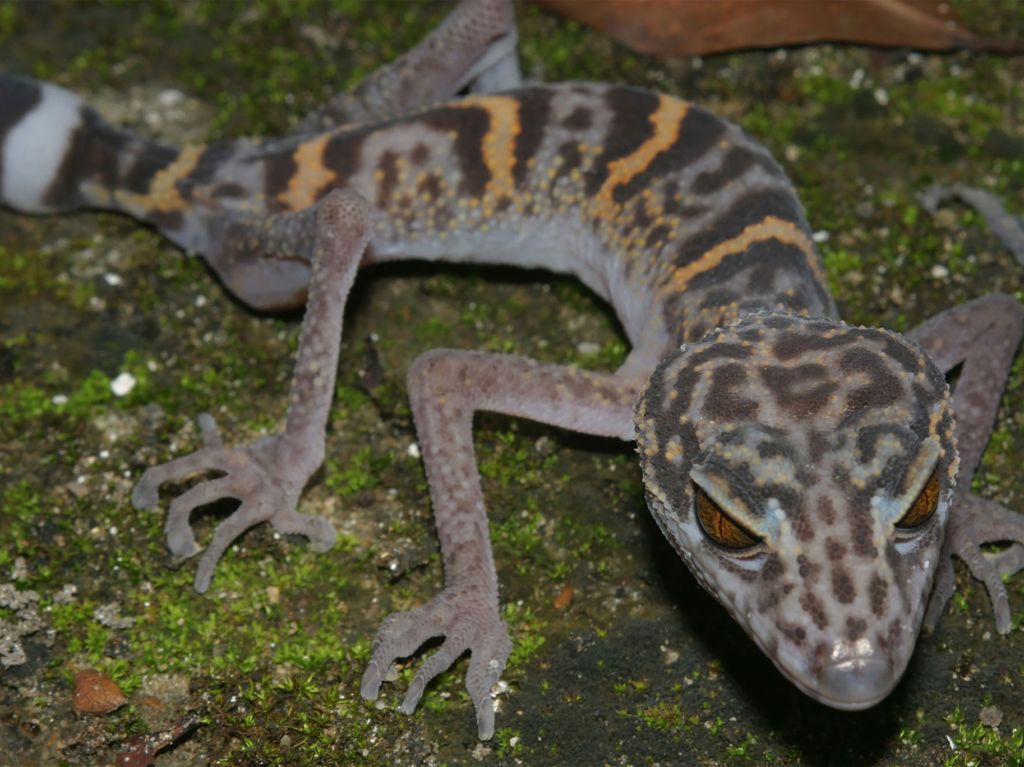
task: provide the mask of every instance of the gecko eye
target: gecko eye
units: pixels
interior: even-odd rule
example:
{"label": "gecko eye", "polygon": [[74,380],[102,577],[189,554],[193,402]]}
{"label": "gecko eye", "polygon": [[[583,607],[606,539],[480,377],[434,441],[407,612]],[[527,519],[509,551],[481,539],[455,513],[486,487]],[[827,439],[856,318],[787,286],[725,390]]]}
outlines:
{"label": "gecko eye", "polygon": [[732,552],[736,552],[753,547],[760,542],[760,538],[749,531],[729,517],[711,497],[698,485],[694,484],[696,513],[700,525],[705,534],[720,546]]}
{"label": "gecko eye", "polygon": [[899,530],[909,530],[918,528],[930,519],[937,509],[940,489],[938,466],[932,474],[909,509],[895,524]]}

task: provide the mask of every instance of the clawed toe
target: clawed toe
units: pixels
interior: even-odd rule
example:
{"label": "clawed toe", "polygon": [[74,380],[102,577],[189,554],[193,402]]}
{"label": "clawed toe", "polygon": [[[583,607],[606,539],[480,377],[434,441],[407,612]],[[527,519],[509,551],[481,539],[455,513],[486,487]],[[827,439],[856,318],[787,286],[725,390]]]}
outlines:
{"label": "clawed toe", "polygon": [[[973,576],[984,584],[991,600],[997,631],[1002,634],[1008,633],[1012,626],[1008,594],[1001,576],[1024,564],[1024,558],[1021,554],[1021,545],[1024,541],[1024,517],[992,501],[976,496],[967,494],[959,498],[959,506],[947,532],[949,549],[965,562]],[[982,548],[985,543],[1009,542],[1016,544],[1001,554],[987,557]]]}
{"label": "clawed toe", "polygon": [[428,684],[447,669],[468,650],[471,657],[465,685],[475,708],[479,738],[486,740],[494,735],[494,710],[490,695],[491,689],[499,679],[511,650],[511,646],[506,627],[493,611],[480,615],[479,603],[472,600],[461,602],[444,593],[436,599],[420,608],[390,616],[381,628],[375,641],[373,654],[362,677],[360,692],[364,699],[375,700],[378,696],[384,673],[396,659],[410,655],[429,639],[441,635],[447,637],[440,647],[424,661],[413,677],[398,710],[410,715],[416,709]]}
{"label": "clawed toe", "polygon": [[293,511],[287,512],[282,511],[275,514],[271,519],[274,529],[283,534],[301,535],[307,538],[311,549],[316,552],[322,553],[331,549],[336,542],[337,534],[332,524],[326,518],[301,514]]}
{"label": "clawed toe", "polygon": [[[315,466],[311,468],[295,458],[295,450],[279,436],[265,437],[244,447],[229,449],[223,447],[215,420],[207,413],[198,418],[204,447],[194,453],[148,469],[133,490],[132,501],[136,508],[153,508],[158,503],[158,487],[167,482],[179,482],[202,472],[215,472],[223,475],[199,482],[171,501],[165,529],[168,548],[176,557],[184,559],[203,551],[197,570],[194,584],[197,592],[202,593],[208,589],[218,560],[234,540],[249,528],[261,522],[270,521],[279,532],[306,535],[315,551],[326,551],[335,543],[336,532],[328,520],[297,513],[295,509],[302,488]],[[241,505],[217,526],[204,552],[196,542],[190,522],[191,513],[199,507],[227,498],[241,500]]]}

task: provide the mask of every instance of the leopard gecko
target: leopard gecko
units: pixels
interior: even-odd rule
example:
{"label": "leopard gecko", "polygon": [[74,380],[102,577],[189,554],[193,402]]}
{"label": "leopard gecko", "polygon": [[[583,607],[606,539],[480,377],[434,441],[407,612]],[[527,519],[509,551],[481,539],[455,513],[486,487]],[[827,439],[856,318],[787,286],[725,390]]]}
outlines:
{"label": "leopard gecko", "polygon": [[[442,551],[446,586],[433,601],[388,618],[378,632],[362,682],[362,696],[375,699],[388,669],[432,638],[445,638],[414,675],[400,709],[412,713],[430,680],[469,650],[466,682],[482,739],[495,731],[491,692],[512,647],[499,611],[498,582],[472,443],[473,412],[485,410],[637,443],[647,501],[656,522],[689,568],[793,684],[826,705],[851,710],[873,706],[893,689],[906,667],[922,625],[934,625],[953,590],[953,554],[988,588],[999,632],[1010,630],[1008,598],[1000,577],[1024,568],[1024,517],[969,492],[1024,325],[1024,307],[1007,295],[990,295],[942,313],[905,335],[841,322],[794,188],[768,152],[738,127],[672,95],[596,83],[523,84],[517,63],[515,18],[508,0],[464,0],[420,45],[311,115],[283,138],[170,147],[112,127],[74,95],[56,85],[0,74],[0,202],[22,212],[45,213],[91,208],[121,211],[148,223],[209,264],[232,293],[252,307],[273,310],[307,304],[284,428],[241,448],[223,446],[212,416],[200,416],[204,448],[146,471],[133,492],[136,507],[154,507],[161,484],[208,471],[219,473],[172,500],[166,523],[167,546],[182,558],[200,552],[188,520],[192,509],[225,497],[242,503],[218,528],[199,559],[194,588],[207,591],[218,559],[240,533],[263,520],[326,551],[336,539],[331,523],[297,511],[302,488],[321,463],[346,299],[359,266],[406,258],[515,265],[571,273],[614,307],[633,349],[619,370],[601,374],[505,354],[439,349],[422,355],[409,369],[408,388]],[[962,372],[951,394],[944,374],[959,364]],[[983,543],[1010,542],[997,556],[982,553]]]}

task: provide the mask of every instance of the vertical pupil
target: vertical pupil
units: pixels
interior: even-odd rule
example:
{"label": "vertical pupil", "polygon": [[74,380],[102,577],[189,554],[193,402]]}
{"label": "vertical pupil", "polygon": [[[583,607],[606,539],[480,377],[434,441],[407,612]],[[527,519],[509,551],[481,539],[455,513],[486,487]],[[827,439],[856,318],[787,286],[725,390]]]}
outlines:
{"label": "vertical pupil", "polygon": [[696,498],[696,508],[699,524],[706,534],[720,546],[731,549],[741,549],[748,548],[757,543],[758,539],[743,528],[724,513],[702,488],[695,486]]}
{"label": "vertical pupil", "polygon": [[908,511],[896,525],[903,528],[913,528],[922,524],[932,516],[937,508],[940,486],[938,472],[938,466],[936,468]]}

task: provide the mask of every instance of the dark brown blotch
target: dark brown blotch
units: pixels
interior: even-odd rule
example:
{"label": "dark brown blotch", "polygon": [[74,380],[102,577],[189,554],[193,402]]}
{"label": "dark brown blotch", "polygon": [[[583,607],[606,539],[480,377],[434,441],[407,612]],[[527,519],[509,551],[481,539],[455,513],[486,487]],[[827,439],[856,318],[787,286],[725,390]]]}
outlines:
{"label": "dark brown blotch", "polygon": [[520,105],[519,116],[520,131],[515,141],[514,154],[513,177],[516,184],[521,186],[526,177],[529,162],[535,155],[541,145],[548,126],[551,108],[552,92],[546,89],[533,88],[520,91],[518,95]]}
{"label": "dark brown blotch", "polygon": [[850,521],[850,540],[854,553],[859,556],[872,559],[876,557],[878,552],[873,539],[873,532],[870,518],[866,514],[853,515]]}
{"label": "dark brown blotch", "polygon": [[881,618],[885,612],[888,595],[888,584],[881,576],[875,573],[872,577],[869,587],[869,600],[872,613],[877,617]]}
{"label": "dark brown blotch", "polygon": [[650,230],[645,241],[644,247],[649,250],[660,249],[664,244],[670,230],[666,225],[657,225]]}
{"label": "dark brown blotch", "polygon": [[361,162],[362,148],[367,131],[362,130],[349,133],[341,133],[334,136],[329,140],[323,151],[322,160],[325,167],[335,174],[335,178],[331,184],[324,187],[320,194],[325,195],[332,189],[344,187],[355,173],[359,170]]}
{"label": "dark brown blotch", "polygon": [[728,363],[715,368],[711,377],[711,381],[702,410],[703,415],[716,420],[749,420],[756,416],[760,406],[756,400],[744,397],[740,394],[747,380],[747,373],[743,366],[735,363]]}
{"label": "dark brown blotch", "polygon": [[829,537],[826,541],[825,546],[826,554],[831,562],[837,562],[842,560],[846,553],[846,546],[833,538]]}
{"label": "dark brown blotch", "polygon": [[417,189],[420,194],[425,195],[431,200],[437,199],[441,194],[441,179],[436,173],[430,173],[423,177],[419,183]]}
{"label": "dark brown blotch", "polygon": [[820,566],[815,564],[804,554],[800,554],[797,559],[798,569],[798,573],[803,580],[815,579],[820,570]]}
{"label": "dark brown blotch", "polygon": [[188,183],[195,185],[205,185],[214,180],[217,174],[223,167],[225,162],[232,158],[238,151],[236,146],[229,142],[221,142],[210,145],[204,150],[196,162],[195,167],[188,177]]}
{"label": "dark brown blotch", "polygon": [[808,615],[819,630],[824,629],[828,624],[826,613],[821,603],[811,590],[807,590],[800,596],[800,605],[804,612]]}
{"label": "dark brown blotch", "polygon": [[814,526],[806,513],[796,516],[792,521],[794,533],[801,542],[807,543],[813,541],[815,534]]}
{"label": "dark brown blotch", "polygon": [[568,141],[559,146],[556,155],[560,161],[557,165],[557,174],[559,177],[568,175],[574,170],[580,167],[582,160],[582,154],[576,142]]}
{"label": "dark brown blotch", "polygon": [[411,164],[418,166],[423,165],[429,157],[430,149],[425,143],[417,143],[411,151],[409,156]]}
{"label": "dark brown blotch", "polygon": [[719,168],[713,171],[706,171],[700,174],[695,181],[692,188],[693,192],[698,195],[709,195],[719,190],[730,182],[738,179],[750,168],[755,165],[761,167],[771,176],[779,177],[783,175],[778,166],[766,156],[752,151],[745,147],[734,146],[728,150]]}
{"label": "dark brown blotch", "polygon": [[838,388],[838,384],[830,379],[829,372],[823,365],[811,363],[793,367],[773,366],[763,368],[761,372],[762,378],[775,398],[776,402],[792,416],[799,419],[813,417],[827,405],[830,397]]}
{"label": "dark brown blotch", "polygon": [[478,197],[482,195],[490,178],[490,172],[483,156],[484,140],[490,130],[491,117],[489,111],[483,107],[443,107],[421,115],[417,119],[427,128],[443,132],[455,134],[452,148],[452,152],[458,163],[461,174],[460,193],[467,196]]}
{"label": "dark brown blotch", "polygon": [[380,156],[376,170],[380,175],[377,191],[376,203],[379,208],[385,208],[393,196],[398,180],[398,154],[391,150],[386,150]]}
{"label": "dark brown blotch", "polygon": [[821,335],[820,329],[813,326],[807,330],[793,331],[786,331],[780,334],[773,350],[776,357],[781,361],[786,361],[802,355],[839,348],[856,342],[857,338],[847,332],[838,331],[830,333],[828,337]]}
{"label": "dark brown blotch", "polygon": [[832,578],[832,592],[837,601],[843,604],[849,604],[853,602],[856,596],[856,591],[852,579],[844,568],[837,568],[833,571]]}
{"label": "dark brown blotch", "polygon": [[578,105],[570,114],[563,119],[562,126],[571,130],[580,131],[584,131],[590,128],[593,122],[591,110]]}
{"label": "dark brown blotch", "polygon": [[851,641],[855,641],[863,637],[867,632],[868,626],[867,621],[861,618],[856,618],[849,616],[846,621],[847,639]]}
{"label": "dark brown blotch", "polygon": [[777,580],[785,572],[785,568],[780,558],[776,555],[770,555],[767,559],[761,571],[763,580],[769,582]]}
{"label": "dark brown blotch", "polygon": [[880,355],[868,349],[860,348],[852,348],[844,353],[839,363],[840,372],[848,375],[858,373],[869,376],[869,383],[850,392],[846,400],[845,410],[852,416],[865,410],[886,407],[898,401],[904,394],[903,386],[899,378],[892,373]]}

